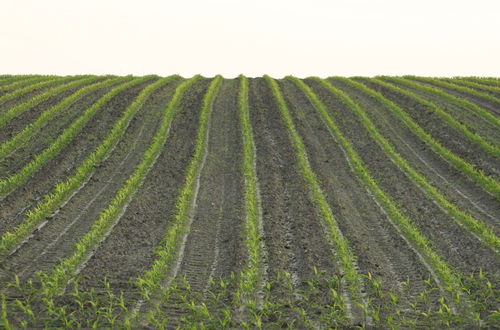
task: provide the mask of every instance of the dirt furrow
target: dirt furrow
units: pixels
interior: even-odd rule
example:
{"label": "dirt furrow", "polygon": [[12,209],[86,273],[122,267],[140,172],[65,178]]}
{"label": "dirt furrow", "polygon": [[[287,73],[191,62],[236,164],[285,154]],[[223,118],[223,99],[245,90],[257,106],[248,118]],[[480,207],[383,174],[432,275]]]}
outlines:
{"label": "dirt furrow", "polygon": [[381,132],[392,144],[400,155],[404,157],[417,171],[423,175],[450,199],[450,201],[480,220],[500,230],[500,210],[496,199],[480,187],[474,184],[462,173],[452,166],[432,150],[400,120],[391,114],[391,111],[371,97],[339,80],[331,79],[330,82],[336,87],[348,94],[356,103],[360,104]]}
{"label": "dirt furrow", "polygon": [[[466,99],[491,112],[496,115],[500,116],[500,105],[496,102],[486,99],[470,94],[436,85],[425,82],[419,81],[416,83],[424,84],[441,90],[444,92]],[[489,93],[486,91],[481,90],[480,92]],[[496,97],[500,97],[499,95],[491,95]]]}
{"label": "dirt furrow", "polygon": [[124,180],[126,180],[140,160],[143,153],[149,145],[158,124],[161,112],[175,88],[175,84],[169,84],[153,94],[138,113],[127,129],[125,137],[119,143],[109,158],[96,170],[91,179],[63,208],[58,211],[40,231],[36,232],[30,242],[20,247],[2,266],[3,271],[10,275],[15,273],[22,278],[27,278],[37,271],[41,270],[46,271],[52,268],[59,260],[68,256],[73,251],[75,242],[90,229],[90,227],[99,214],[109,203]]}
{"label": "dirt furrow", "polygon": [[221,277],[228,277],[231,272],[236,272],[240,267],[242,242],[241,233],[243,232],[242,197],[241,148],[241,139],[238,124],[237,100],[239,81],[235,80],[224,80],[218,94],[214,102],[210,122],[207,156],[201,173],[200,188],[196,202],[196,208],[190,232],[188,235],[178,276],[187,278],[193,292],[204,292],[209,287],[209,280]]}
{"label": "dirt furrow", "polygon": [[399,234],[387,220],[386,216],[366,190],[363,185],[353,172],[340,145],[336,142],[307,98],[294,84],[288,81],[282,81],[282,88],[298,129],[301,134],[308,153],[310,164],[317,175],[342,232],[349,242],[357,258],[360,273],[365,274],[371,273],[375,278],[383,279],[383,284],[386,290],[400,291],[401,283],[409,279],[414,286],[413,294],[417,294],[423,289],[422,281],[429,278],[429,273],[422,264],[412,249],[405,242]]}
{"label": "dirt furrow", "polygon": [[381,188],[389,194],[408,218],[412,220],[419,229],[429,240],[438,253],[453,266],[467,274],[481,268],[490,273],[495,273],[500,265],[500,260],[492,250],[486,247],[453,220],[418,188],[390,159],[363,128],[359,120],[351,110],[314,81],[306,80],[322,100],[331,110],[345,135],[349,139]]}
{"label": "dirt furrow", "polygon": [[[451,115],[461,123],[465,124],[470,131],[479,135],[492,144],[498,147],[500,146],[500,131],[497,126],[488,119],[477,114],[474,110],[468,109],[464,106],[458,105],[446,99],[439,95],[401,84],[395,84],[399,87],[406,89],[431,102],[437,105]],[[417,84],[421,84],[436,88],[444,92],[449,93],[449,91],[437,86],[430,85],[429,83],[423,82],[416,82]],[[465,98],[461,95],[455,95],[461,98]]]}
{"label": "dirt furrow", "polygon": [[477,168],[483,170],[485,174],[489,175],[500,181],[500,163],[493,156],[489,156],[477,145],[468,140],[460,133],[445,123],[432,111],[417,101],[396,92],[385,87],[374,83],[366,79],[359,80],[359,81],[379,92],[385,97],[401,107],[428,133],[445,147]]}
{"label": "dirt furrow", "polygon": [[249,96],[249,110],[255,138],[257,175],[259,180],[261,196],[265,246],[267,247],[268,273],[271,280],[276,279],[277,274],[287,272],[296,286],[311,278],[314,273],[314,267],[331,275],[338,272],[332,261],[331,249],[325,238],[321,222],[309,197],[310,193],[298,169],[296,155],[289,136],[283,122],[275,100],[267,83],[261,78],[257,78],[250,81]]}
{"label": "dirt furrow", "polygon": [[[96,80],[83,85],[78,86],[57,94],[51,96],[45,100],[28,109],[12,119],[0,129],[0,143],[3,143],[19,133],[21,131],[28,125],[36,120],[40,115],[44,111],[59,103],[65,98],[88,85],[104,80],[104,78],[100,78]],[[35,96],[42,93],[42,91],[33,91],[24,96],[21,97],[22,100],[26,101]],[[60,85],[59,83],[49,88],[43,89],[43,93]],[[1,106],[7,106],[10,101]],[[19,103],[16,98],[16,104]],[[69,84],[69,81],[64,82]]]}
{"label": "dirt furrow", "polygon": [[54,187],[57,183],[62,181],[68,176],[72,174],[75,169],[103,140],[117,119],[121,117],[123,111],[129,105],[145,86],[152,82],[152,80],[148,80],[120,93],[114,97],[97,113],[92,121],[88,123],[82,131],[59,154],[46,164],[27,182],[0,201],[0,234],[8,231],[21,222],[25,215],[26,211],[34,207],[38,201]]}
{"label": "dirt furrow", "polygon": [[[14,150],[5,158],[0,161],[0,177],[4,178],[15,173],[33,159],[33,157],[46,148],[56,139],[58,135],[76,119],[80,116],[82,111],[89,107],[112,88],[116,86],[114,83],[113,85],[99,89],[84,96],[76,101],[66,109],[62,111],[54,118],[45,124],[46,125],[25,143],[18,144]],[[117,83],[123,83],[123,81]]]}
{"label": "dirt furrow", "polygon": [[81,286],[86,289],[92,288],[97,289],[101,288],[105,277],[109,280],[113,290],[117,292],[124,291],[127,298],[139,298],[133,294],[136,290],[134,280],[150,267],[155,259],[155,247],[162,242],[167,227],[176,210],[175,205],[178,193],[183,183],[183,174],[193,152],[199,112],[203,96],[208,86],[209,80],[203,79],[195,84],[182,98],[180,106],[171,126],[166,144],[162,152],[129,206],[111,233],[80,272]]}

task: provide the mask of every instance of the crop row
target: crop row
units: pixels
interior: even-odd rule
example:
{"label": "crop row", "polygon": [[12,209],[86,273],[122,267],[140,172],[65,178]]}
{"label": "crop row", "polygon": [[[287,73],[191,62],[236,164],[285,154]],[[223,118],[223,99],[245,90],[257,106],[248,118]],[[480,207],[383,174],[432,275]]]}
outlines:
{"label": "crop row", "polygon": [[[62,204],[79,188],[84,185],[93,172],[96,166],[106,158],[124,134],[130,122],[147,98],[153,91],[158,86],[150,84],[141,93],[124,111],[122,116],[114,125],[102,143],[79,165],[74,174],[65,181],[57,184],[54,188],[52,192],[45,196],[40,203],[36,206],[34,210],[29,211],[25,220],[11,232],[4,233],[0,239],[0,256],[4,255],[13,247],[19,243],[47,218],[51,216],[57,209]],[[140,78],[141,82],[152,78],[148,76],[149,77]],[[168,81],[177,77],[173,76],[164,79]],[[104,103],[98,103],[102,106]]]}
{"label": "crop row", "polygon": [[0,105],[8,101],[16,98],[27,93],[43,87],[52,85],[56,82],[65,81],[63,80],[70,81],[76,79],[75,77],[64,78],[58,77],[39,77],[37,76],[29,78],[23,80],[14,82],[8,85],[0,87],[1,90],[12,90],[8,92],[0,97]]}
{"label": "crop row", "polygon": [[416,77],[412,76],[411,79],[417,81],[428,83],[444,88],[471,95],[499,104],[500,104],[500,99],[497,98],[486,93],[480,92],[468,87],[458,86],[450,82],[430,78],[420,77]]}
{"label": "crop row", "polygon": [[[34,156],[34,158],[17,172],[0,181],[0,196],[5,196],[25,182],[43,166],[56,156],[59,152],[71,142],[74,138],[102,107],[112,98],[119,93],[145,80],[143,79],[135,79],[126,83],[122,83],[130,78],[117,78],[106,81],[102,83],[98,83],[96,87],[101,88],[109,87],[110,85],[118,83],[119,85],[111,90],[85,110],[82,113],[77,119],[58,136],[54,142],[41,152]],[[61,104],[54,106],[58,108]]]}
{"label": "crop row", "polygon": [[249,307],[255,306],[258,299],[259,290],[261,289],[266,271],[263,264],[263,259],[265,251],[263,244],[263,230],[260,195],[257,175],[256,170],[256,155],[253,131],[250,120],[248,101],[248,80],[245,76],[239,75],[240,84],[238,98],[238,108],[243,148],[243,164],[244,188],[243,192],[245,216],[245,231],[244,236],[247,249],[247,260],[241,272],[237,290],[235,295],[235,299],[239,305],[245,305]]}
{"label": "crop row", "polygon": [[456,84],[474,89],[477,89],[481,91],[493,92],[494,93],[500,94],[500,86],[494,86],[483,84],[476,82],[460,78],[454,78],[450,79],[444,79],[444,82],[445,81]]}
{"label": "crop row", "polygon": [[[51,89],[28,100],[20,104],[14,106],[10,108],[6,111],[0,114],[0,128],[4,126],[12,119],[18,116],[22,113],[33,107],[38,104],[46,100],[50,97],[74,88],[91,83],[102,78],[94,76],[90,76],[92,77],[88,77],[74,81],[67,82],[61,86]],[[57,84],[60,80],[53,80],[53,84]]]}
{"label": "crop row", "polygon": [[[434,103],[423,98],[408,90],[396,86],[395,84],[401,84],[418,89],[421,85],[412,81],[400,78],[392,77],[384,77],[381,79],[373,79],[373,81],[385,87],[411,98],[424,105],[431,110],[450,126],[455,129],[472,142],[484,149],[489,154],[500,159],[500,149],[497,147],[491,144],[478,134],[470,131],[466,126],[457,120],[450,114]],[[392,83],[394,84],[387,83],[387,81]]]}
{"label": "crop row", "polygon": [[[485,120],[495,125],[500,129],[500,119],[498,118],[488,111],[480,107],[474,103],[465,99],[461,97],[458,97],[449,93],[445,92],[438,88],[433,87],[429,85],[419,84],[412,84],[410,86],[418,89],[438,96],[450,102],[458,105],[471,112],[476,114]],[[471,89],[467,89],[466,93],[473,95],[475,91]],[[437,81],[436,79],[432,79],[431,82],[438,82],[440,87],[442,81]],[[409,77],[406,79],[413,79],[413,77]],[[427,79],[425,82],[429,82]]]}
{"label": "crop row", "polygon": [[[414,251],[433,276],[442,293],[466,314],[469,295],[461,287],[461,276],[452,269],[433,248],[428,239],[377,182],[355,148],[336,120],[336,110],[326,106],[306,81],[289,76],[285,78],[296,85],[311,103],[334,142],[340,145],[353,172],[387,215],[387,220]],[[142,155],[140,162],[95,221],[90,230],[77,241],[70,256],[60,261],[52,271],[42,274],[42,286],[47,304],[54,304],[54,297],[64,291],[68,282],[88,259],[94,249],[103,242],[124,213],[161,153],[168,138],[171,124],[177,113],[181,99],[188,89],[202,77],[196,76],[179,84],[162,114],[161,121],[147,149]],[[200,111],[194,151],[186,169],[183,185],[176,199],[174,217],[170,219],[162,242],[156,248],[155,262],[136,281],[145,303],[154,305],[158,296],[168,289],[178,269],[178,260],[182,255],[183,244],[190,230],[201,172],[206,156],[213,100],[222,82],[222,77],[217,76],[210,84],[204,96]],[[256,154],[248,102],[249,79],[241,75],[238,99],[238,110],[243,147],[243,189],[245,224],[243,236],[245,241],[247,256],[234,293],[236,308],[246,305],[253,312],[257,305],[265,277],[263,234],[259,187],[255,164]],[[326,230],[325,234],[332,247],[332,257],[342,273],[343,295],[338,295],[339,303],[346,314],[350,314],[351,302],[364,308],[371,308],[363,299],[364,283],[356,269],[356,257],[343,234],[308,159],[308,153],[277,81],[266,75],[265,80],[272,92],[282,121],[291,140],[299,172],[309,191],[309,197]],[[78,167],[73,175],[57,185],[17,228],[0,238],[0,256],[3,257],[45,221],[87,181],[96,167],[106,159],[123,136],[131,120],[153,93],[178,77],[172,76],[149,83],[125,110],[104,140]],[[369,135],[409,179],[454,219],[498,253],[500,243],[492,228],[457,207],[399,154],[388,138],[384,137],[363,107],[345,93],[323,79],[310,78],[327,90],[356,115]],[[115,85],[106,94],[89,107],[44,150],[18,172],[0,183],[0,197],[16,188],[57,155],[69,144],[101,108],[116,95],[135,85],[151,80],[149,76],[142,78],[113,78],[84,87],[43,113],[35,122],[38,128],[56,113],[67,107],[86,93]],[[500,199],[499,184],[444,147],[413,120],[404,110],[372,88],[351,79],[339,78],[343,83],[376,99],[400,119],[435,152],[495,196]],[[388,83],[383,80],[399,82],[396,78],[373,79],[378,84],[412,97],[432,108],[443,118],[447,118],[444,110],[404,89]],[[478,113],[482,110],[445,93],[435,92],[440,96]],[[132,327],[140,310],[128,310],[124,326]],[[8,324],[7,315],[3,313],[4,325]],[[2,295],[3,312],[7,302]]]}
{"label": "crop row", "polygon": [[[438,154],[444,158],[457,169],[467,175],[471,179],[476,182],[498,199],[500,199],[500,184],[492,178],[486,175],[480,170],[476,169],[473,165],[469,163],[446,148],[418,125],[405,110],[397,105],[393,102],[383,97],[380,93],[374,92],[370,92],[370,94],[383,104],[393,111],[396,115],[400,117],[411,130],[423,140]],[[373,78],[371,81],[385,87],[391,88],[404,94],[404,90],[384,82]]]}
{"label": "crop row", "polygon": [[[322,81],[324,86],[333,94],[340,98],[344,104],[348,106],[358,117],[363,125],[370,135],[372,139],[376,141],[384,151],[415,184],[421,187],[424,192],[451,215],[458,223],[463,225],[470,231],[475,234],[484,242],[495,250],[500,249],[500,241],[492,228],[463,211],[459,210],[456,205],[452,204],[444,194],[443,194],[427,180],[424,176],[419,173],[402,157],[396,151],[394,147],[378,130],[368,116],[364,109],[357,104],[343,92],[335,88],[331,85]],[[376,92],[370,90],[362,84],[345,78],[338,78],[342,81],[353,87],[373,96]]]}

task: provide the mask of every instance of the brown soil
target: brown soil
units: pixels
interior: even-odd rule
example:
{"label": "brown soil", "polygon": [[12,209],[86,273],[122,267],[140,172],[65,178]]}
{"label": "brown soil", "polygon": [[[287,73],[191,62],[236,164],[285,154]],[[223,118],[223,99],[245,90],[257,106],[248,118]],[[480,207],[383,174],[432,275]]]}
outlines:
{"label": "brown soil", "polygon": [[58,260],[69,256],[73,251],[75,242],[88,231],[101,212],[109,203],[121,185],[132,172],[141,159],[142,154],[147,148],[159,122],[160,116],[166,102],[173,92],[176,84],[167,84],[166,86],[152,95],[134,118],[127,129],[126,134],[109,157],[98,167],[87,184],[74,196],[69,201],[57,214],[51,217],[47,225],[35,233],[29,244],[22,245],[2,266],[3,271],[9,274],[15,273],[22,278],[30,277],[36,270],[49,270],[57,264]]}
{"label": "brown soil", "polygon": [[331,274],[338,271],[333,263],[331,248],[327,240],[319,217],[309,197],[310,193],[298,169],[296,155],[276,102],[266,81],[261,78],[251,79],[249,94],[250,116],[253,128],[256,150],[256,163],[261,195],[264,233],[264,243],[267,250],[269,274],[270,280],[275,279],[277,273],[289,272],[297,285],[311,278],[314,272],[313,267]]}
{"label": "brown soil", "polygon": [[[42,112],[57,104],[67,97],[84,87],[93,83],[104,80],[102,79],[95,80],[96,81],[70,89],[52,96],[32,107],[27,109],[17,116],[13,118],[5,125],[0,130],[0,143],[3,143],[19,133],[23,129],[38,118]],[[37,95],[56,87],[62,85],[62,83],[58,83],[53,86],[30,92],[15,99],[7,102],[0,106],[0,112],[6,111],[13,106],[19,104],[32,98]],[[69,83],[67,80],[64,84]]]}
{"label": "brown soil", "polygon": [[0,161],[0,178],[9,176],[15,173],[31,161],[33,157],[45,149],[69,126],[77,119],[81,116],[84,111],[92,105],[112,88],[116,86],[114,83],[113,85],[93,92],[86,95],[76,101],[67,108],[61,111],[51,120],[45,123],[43,127],[32,136],[26,143],[20,144],[14,149],[10,155]]}
{"label": "brown soil", "polygon": [[445,147],[460,157],[474,165],[478,169],[483,170],[485,174],[489,175],[499,180],[500,178],[500,164],[497,159],[486,154],[482,148],[466,139],[462,134],[445,123],[432,111],[425,106],[410,98],[381,86],[375,84],[367,80],[361,80],[361,82],[381,93],[386,97],[404,109],[425,131],[431,135]]}
{"label": "brown soil", "polygon": [[414,285],[412,294],[418,294],[424,287],[416,285],[429,277],[429,273],[412,249],[402,238],[388,220],[385,214],[379,207],[352,170],[340,145],[329,132],[322,120],[305,95],[292,82],[284,81],[281,83],[289,108],[293,114],[295,123],[304,142],[312,169],[316,174],[326,195],[340,229],[349,242],[352,249],[357,258],[359,272],[366,275],[370,272],[375,278],[383,279],[384,290],[399,291],[401,287],[401,283],[409,279]]}
{"label": "brown soil", "polygon": [[169,221],[175,214],[175,204],[179,192],[184,182],[184,176],[185,170],[194,151],[194,144],[199,118],[198,114],[200,109],[203,96],[208,86],[209,80],[204,79],[188,90],[181,100],[181,105],[171,125],[167,141],[162,152],[148,174],[144,182],[111,234],[99,247],[95,254],[85,266],[81,273],[81,285],[86,288],[97,288],[102,287],[102,280],[105,276],[117,292],[122,291],[128,292],[136,290],[134,280],[141,275],[151,266],[155,259],[155,247],[161,243],[168,227]]}
{"label": "brown soil", "polygon": [[482,188],[472,182],[463,174],[430,149],[425,143],[406,126],[402,120],[392,114],[391,110],[368,95],[347,85],[339,80],[331,79],[330,82],[345,93],[358,104],[362,107],[383,136],[393,145],[398,153],[416,170],[426,178],[456,205],[476,218],[489,224],[500,233],[500,225],[498,221],[500,214],[497,200]]}
{"label": "brown soil", "polygon": [[26,184],[22,185],[2,200],[0,202],[0,233],[4,233],[20,223],[24,218],[26,211],[34,207],[39,199],[49,192],[57,183],[62,181],[67,177],[73,174],[76,167],[100,144],[116,121],[121,117],[123,111],[135,98],[143,88],[153,81],[147,81],[120,93],[110,100],[72,141],[72,142],[53,159],[44,165]]}
{"label": "brown soil", "polygon": [[500,267],[500,261],[492,250],[486,247],[453,220],[420,190],[389,158],[364,129],[352,110],[348,108],[329,92],[315,82],[306,80],[331,111],[344,134],[348,138],[378,184],[388,194],[404,213],[430,241],[434,249],[450,264],[466,273],[470,273],[480,268],[493,273]]}

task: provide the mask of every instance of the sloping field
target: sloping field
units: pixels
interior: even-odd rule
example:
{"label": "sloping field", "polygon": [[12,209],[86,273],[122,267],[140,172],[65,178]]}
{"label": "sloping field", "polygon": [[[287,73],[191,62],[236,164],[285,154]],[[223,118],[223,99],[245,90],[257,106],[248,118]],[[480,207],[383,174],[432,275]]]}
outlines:
{"label": "sloping field", "polygon": [[499,326],[500,314],[500,80],[493,78],[464,78],[442,79],[415,77],[273,79],[269,77],[232,79],[195,77],[37,76],[0,76],[0,267],[1,327],[130,328],[234,328],[457,327],[462,328]]}

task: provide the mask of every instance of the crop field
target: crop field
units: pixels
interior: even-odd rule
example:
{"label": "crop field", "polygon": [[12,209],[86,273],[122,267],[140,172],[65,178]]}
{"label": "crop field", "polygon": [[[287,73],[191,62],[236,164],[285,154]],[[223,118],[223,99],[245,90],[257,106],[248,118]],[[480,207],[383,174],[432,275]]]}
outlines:
{"label": "crop field", "polygon": [[472,77],[440,78],[379,76],[374,78],[254,78],[126,76],[0,76],[0,329],[45,327],[54,328],[289,328],[406,327],[465,328],[492,327],[500,325],[500,79]]}

